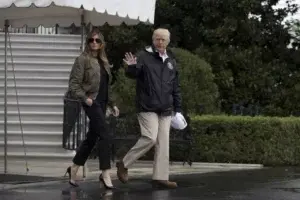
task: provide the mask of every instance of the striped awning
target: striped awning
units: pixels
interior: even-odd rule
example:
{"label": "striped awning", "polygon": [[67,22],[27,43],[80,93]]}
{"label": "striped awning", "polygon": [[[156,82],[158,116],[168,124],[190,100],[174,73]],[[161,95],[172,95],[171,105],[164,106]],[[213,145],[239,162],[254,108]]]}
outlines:
{"label": "striped awning", "polygon": [[10,25],[13,27],[22,27],[26,25],[30,27],[37,27],[41,25],[45,27],[52,27],[58,24],[61,26],[69,26],[73,24],[80,27],[82,20],[87,24],[92,24],[96,26],[102,25],[106,22],[111,25],[118,25],[124,22],[129,25],[133,25],[142,22],[150,24],[154,24],[154,19],[156,0],[0,0],[0,26],[2,29],[5,20],[9,20]]}

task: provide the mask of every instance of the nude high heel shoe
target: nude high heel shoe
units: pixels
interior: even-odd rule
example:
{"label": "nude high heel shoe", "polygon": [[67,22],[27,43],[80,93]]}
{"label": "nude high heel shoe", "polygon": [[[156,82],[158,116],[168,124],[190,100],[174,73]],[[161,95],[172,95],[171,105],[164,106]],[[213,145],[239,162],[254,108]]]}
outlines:
{"label": "nude high heel shoe", "polygon": [[64,176],[67,176],[68,173],[69,179],[69,184],[75,187],[78,187],[79,186],[76,182],[75,180],[77,172],[79,168],[79,166],[74,164],[72,166],[68,167]]}
{"label": "nude high heel shoe", "polygon": [[99,181],[104,185],[106,189],[115,189],[115,188],[112,183],[110,175],[108,170],[103,170],[99,177]]}

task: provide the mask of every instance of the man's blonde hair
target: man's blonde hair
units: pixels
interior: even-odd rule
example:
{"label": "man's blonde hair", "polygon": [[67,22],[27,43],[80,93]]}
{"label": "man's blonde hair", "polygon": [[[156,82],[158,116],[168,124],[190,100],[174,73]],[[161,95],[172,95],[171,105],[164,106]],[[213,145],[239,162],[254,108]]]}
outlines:
{"label": "man's blonde hair", "polygon": [[170,41],[170,33],[168,29],[163,28],[159,28],[155,30],[154,30],[152,38],[153,40],[157,35],[161,36],[166,37],[168,44]]}

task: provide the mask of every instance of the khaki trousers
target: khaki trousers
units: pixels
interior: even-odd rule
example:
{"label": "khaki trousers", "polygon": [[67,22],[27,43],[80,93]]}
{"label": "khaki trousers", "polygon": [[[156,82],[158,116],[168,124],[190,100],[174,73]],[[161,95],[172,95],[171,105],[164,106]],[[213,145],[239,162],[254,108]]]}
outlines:
{"label": "khaki trousers", "polygon": [[155,150],[153,172],[153,180],[169,180],[169,135],[171,120],[171,116],[159,116],[158,114],[151,112],[142,112],[138,114],[138,120],[140,125],[141,133],[141,137],[133,147],[128,152],[123,159],[124,164],[125,168],[129,168],[132,164],[147,152],[155,145]]}

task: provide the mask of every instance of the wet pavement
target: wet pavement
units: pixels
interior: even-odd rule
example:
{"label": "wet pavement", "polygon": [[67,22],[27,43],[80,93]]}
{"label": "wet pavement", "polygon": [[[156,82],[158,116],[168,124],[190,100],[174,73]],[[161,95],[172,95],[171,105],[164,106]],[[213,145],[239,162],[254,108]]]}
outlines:
{"label": "wet pavement", "polygon": [[58,180],[63,178],[51,177],[33,176],[28,175],[10,174],[0,174],[0,184],[16,184],[33,183],[38,182],[53,181]]}
{"label": "wet pavement", "polygon": [[172,190],[162,190],[152,189],[150,182],[149,177],[131,179],[128,184],[122,184],[118,181],[113,181],[117,189],[113,191],[106,191],[100,187],[98,181],[92,181],[80,182],[80,188],[72,188],[65,182],[52,184],[44,186],[21,187],[17,189],[5,190],[0,191],[0,200],[33,200],[37,199],[48,200],[104,200],[197,200],[287,200],[300,200],[300,168],[271,168],[269,169],[249,170],[211,173],[201,174],[195,174],[171,176],[171,179],[178,182],[179,188]]}

